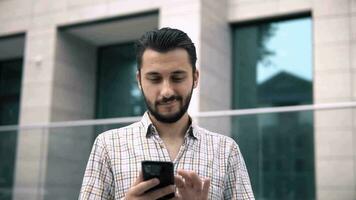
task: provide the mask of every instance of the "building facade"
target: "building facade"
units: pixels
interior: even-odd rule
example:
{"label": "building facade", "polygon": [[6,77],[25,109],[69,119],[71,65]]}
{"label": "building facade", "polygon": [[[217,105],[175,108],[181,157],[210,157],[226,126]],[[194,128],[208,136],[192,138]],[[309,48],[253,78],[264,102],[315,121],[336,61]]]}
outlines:
{"label": "building facade", "polygon": [[[17,124],[23,126],[32,124],[132,116],[137,116],[144,112],[144,103],[135,82],[135,67],[133,42],[145,31],[162,27],[171,27],[183,30],[191,37],[196,46],[198,59],[197,66],[200,71],[199,87],[195,90],[189,110],[193,113],[208,111],[356,101],[356,0],[168,0],[105,0],[48,1],[38,0],[2,0],[0,6],[0,126]],[[235,138],[241,147],[248,165],[256,199],[341,199],[350,200],[356,198],[356,118],[352,108],[348,109],[234,118],[199,119],[199,124]],[[80,128],[50,129],[27,129],[3,133],[0,138],[0,156],[7,161],[0,164],[0,185],[3,199],[74,199],[78,194],[78,188],[93,140],[102,127],[85,126]]]}

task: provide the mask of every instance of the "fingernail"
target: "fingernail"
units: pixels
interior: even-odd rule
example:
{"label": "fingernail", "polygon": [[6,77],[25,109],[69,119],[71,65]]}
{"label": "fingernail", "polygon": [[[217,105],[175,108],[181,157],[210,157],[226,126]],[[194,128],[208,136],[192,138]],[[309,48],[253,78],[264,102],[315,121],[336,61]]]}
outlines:
{"label": "fingernail", "polygon": [[155,178],[153,180],[154,184],[159,184],[159,179]]}

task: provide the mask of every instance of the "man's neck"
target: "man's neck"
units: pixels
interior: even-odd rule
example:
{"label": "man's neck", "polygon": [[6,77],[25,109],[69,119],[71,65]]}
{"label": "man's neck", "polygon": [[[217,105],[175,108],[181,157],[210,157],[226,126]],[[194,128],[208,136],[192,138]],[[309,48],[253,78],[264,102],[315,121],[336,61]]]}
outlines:
{"label": "man's neck", "polygon": [[163,123],[157,120],[151,115],[150,114],[150,118],[153,124],[157,130],[161,138],[165,140],[165,139],[172,140],[170,139],[184,138],[186,132],[189,126],[189,117],[187,113],[185,113],[177,122],[171,123]]}

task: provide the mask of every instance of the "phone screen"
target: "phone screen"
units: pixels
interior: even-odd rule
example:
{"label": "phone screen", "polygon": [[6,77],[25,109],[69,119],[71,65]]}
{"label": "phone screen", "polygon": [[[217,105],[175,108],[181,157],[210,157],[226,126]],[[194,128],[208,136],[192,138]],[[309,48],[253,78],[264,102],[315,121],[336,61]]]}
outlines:
{"label": "phone screen", "polygon": [[[145,192],[149,192],[169,185],[174,185],[174,173],[173,164],[172,162],[154,161],[142,161],[142,168],[143,178],[144,180],[148,180],[154,178],[158,178],[160,182],[159,185],[156,186]],[[171,193],[159,199],[159,200],[170,199],[174,197],[176,195],[173,193]]]}

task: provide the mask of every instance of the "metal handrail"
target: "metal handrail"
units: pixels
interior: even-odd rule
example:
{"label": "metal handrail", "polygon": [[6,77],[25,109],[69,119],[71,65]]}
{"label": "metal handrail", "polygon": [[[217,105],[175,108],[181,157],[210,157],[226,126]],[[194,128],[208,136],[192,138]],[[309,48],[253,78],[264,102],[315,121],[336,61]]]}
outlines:
{"label": "metal handrail", "polygon": [[[191,116],[194,118],[217,117],[235,116],[239,116],[259,114],[275,113],[290,112],[302,111],[315,110],[332,110],[337,109],[352,108],[356,107],[356,102],[342,102],[338,103],[330,103],[318,104],[304,105],[292,106],[270,107],[261,108],[243,109],[228,110],[210,111],[206,111],[197,113],[193,113]],[[57,122],[43,123],[39,123],[20,125],[12,125],[0,126],[0,131],[8,131],[28,129],[50,128],[71,127],[81,126],[98,125],[104,125],[126,123],[132,123],[140,120],[142,116],[136,116],[134,117],[125,117],[105,119],[82,120],[72,121]]]}

